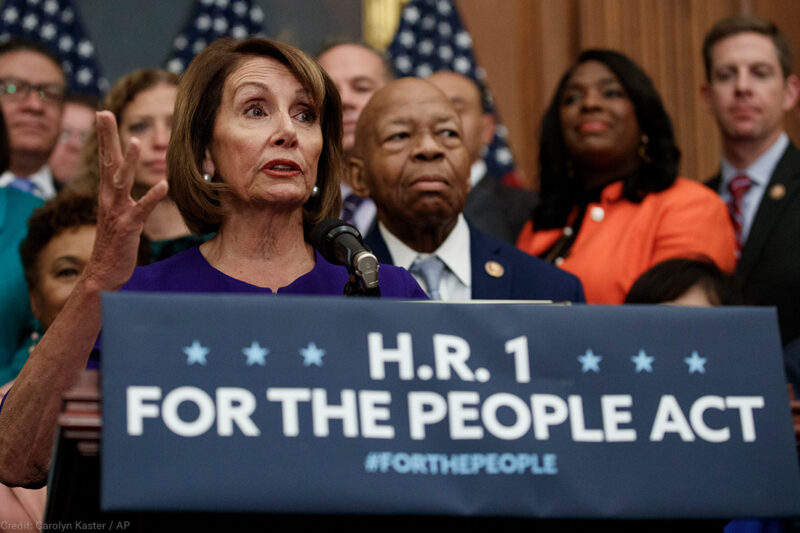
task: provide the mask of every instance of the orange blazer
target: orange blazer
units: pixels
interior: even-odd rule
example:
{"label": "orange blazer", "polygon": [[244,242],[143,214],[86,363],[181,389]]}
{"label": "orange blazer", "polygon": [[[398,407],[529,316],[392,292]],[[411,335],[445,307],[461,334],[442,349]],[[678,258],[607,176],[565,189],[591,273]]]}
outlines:
{"label": "orange blazer", "polygon": [[[621,304],[633,282],[647,269],[664,260],[676,257],[691,257],[703,254],[711,258],[724,272],[733,272],[736,262],[736,246],[733,228],[725,205],[715,192],[701,184],[684,178],[678,178],[674,184],[664,191],[648,194],[640,204],[633,203],[622,197],[622,182],[615,182],[605,187],[601,194],[600,202],[590,204],[575,240],[567,256],[559,266],[579,277],[583,284],[587,302],[598,304]],[[562,229],[535,231],[529,220],[518,238],[517,245],[521,250],[537,256],[547,251],[562,235]]]}

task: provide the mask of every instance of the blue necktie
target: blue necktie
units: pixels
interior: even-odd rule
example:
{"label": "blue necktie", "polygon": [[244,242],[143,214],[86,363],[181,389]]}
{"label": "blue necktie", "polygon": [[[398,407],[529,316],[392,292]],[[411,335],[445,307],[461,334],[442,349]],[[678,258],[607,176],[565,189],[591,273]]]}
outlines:
{"label": "blue necktie", "polygon": [[349,193],[343,201],[341,216],[342,220],[349,223],[354,223],[354,217],[357,210],[366,199],[354,193]]}
{"label": "blue necktie", "polygon": [[409,270],[413,274],[420,276],[423,280],[426,286],[428,295],[434,300],[441,300],[441,295],[439,290],[439,286],[445,267],[444,263],[435,255],[424,258],[419,257],[414,261]]}
{"label": "blue necktie", "polygon": [[41,197],[41,192],[37,184],[29,179],[15,177],[11,182],[7,184],[7,187],[13,188],[36,196]]}

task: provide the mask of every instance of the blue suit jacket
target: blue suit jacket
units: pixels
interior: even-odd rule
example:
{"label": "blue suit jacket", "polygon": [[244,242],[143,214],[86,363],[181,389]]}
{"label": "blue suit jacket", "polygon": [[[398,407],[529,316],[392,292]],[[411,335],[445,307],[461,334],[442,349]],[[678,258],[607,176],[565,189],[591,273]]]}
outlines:
{"label": "blue suit jacket", "polygon": [[[539,259],[529,255],[502,241],[470,226],[470,241],[472,280],[472,299],[552,300],[557,301],[586,302],[581,283],[577,277]],[[394,264],[391,254],[378,228],[374,227],[364,239],[364,243],[371,248],[373,252],[381,263]],[[498,275],[500,269],[492,268],[492,262],[502,265],[502,273]],[[488,270],[492,270],[495,275],[490,275]]]}

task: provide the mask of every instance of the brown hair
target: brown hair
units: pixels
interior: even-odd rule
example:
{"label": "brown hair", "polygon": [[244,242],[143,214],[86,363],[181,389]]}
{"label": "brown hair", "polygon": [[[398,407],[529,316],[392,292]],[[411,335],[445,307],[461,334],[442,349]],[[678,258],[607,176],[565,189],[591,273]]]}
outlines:
{"label": "brown hair", "polygon": [[713,58],[712,54],[714,46],[723,39],[742,33],[756,33],[768,37],[773,41],[784,78],[788,77],[792,72],[793,55],[787,39],[781,30],[771,21],[750,16],[736,16],[720,20],[711,28],[704,38],[702,51],[707,81],[710,81]]}
{"label": "brown hair", "polygon": [[97,225],[97,202],[94,196],[78,193],[74,191],[65,190],[39,208],[34,211],[28,222],[28,228],[27,235],[20,245],[20,254],[27,283],[30,290],[34,290],[38,284],[38,260],[41,252],[53,238],[59,235],[66,230],[86,225]]}
{"label": "brown hair", "polygon": [[202,166],[207,146],[211,143],[215,120],[226,79],[248,57],[268,57],[276,60],[288,68],[308,92],[320,120],[323,138],[323,146],[319,161],[317,181],[319,196],[310,198],[303,207],[304,226],[307,237],[319,221],[338,215],[341,202],[339,183],[344,169],[341,143],[342,133],[342,117],[341,102],[334,84],[317,63],[298,48],[269,39],[255,38],[239,41],[225,37],[214,42],[196,56],[182,77],[178,90],[171,137],[167,154],[169,193],[192,232],[202,234],[217,231],[224,214],[219,195],[229,189],[226,185],[217,181],[207,182],[202,178]]}
{"label": "brown hair", "polygon": [[[118,80],[106,97],[102,105],[102,109],[111,111],[115,116],[118,126],[121,122],[123,112],[131,101],[140,93],[160,84],[178,85],[178,75],[161,69],[142,69],[133,71]],[[70,187],[84,193],[96,195],[99,182],[98,144],[96,127],[92,126],[91,130],[82,150],[81,161],[81,168],[77,180]],[[140,196],[146,191],[147,186],[140,192],[135,185],[134,196]]]}
{"label": "brown hair", "polygon": [[703,254],[692,258],[673,258],[658,263],[639,276],[630,289],[624,303],[655,304],[673,301],[687,292],[695,285],[699,285],[712,305],[742,305],[743,299],[739,284],[735,277],[720,270],[713,260]]}

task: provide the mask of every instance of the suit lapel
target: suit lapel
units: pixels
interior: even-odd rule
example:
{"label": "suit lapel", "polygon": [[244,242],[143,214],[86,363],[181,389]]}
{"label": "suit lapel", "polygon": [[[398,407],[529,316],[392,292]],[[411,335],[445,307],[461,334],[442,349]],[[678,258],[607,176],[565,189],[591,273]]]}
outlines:
{"label": "suit lapel", "polygon": [[720,192],[720,186],[722,181],[721,174],[722,173],[718,173],[718,174],[710,178],[705,184],[705,185],[713,190],[718,193]]}
{"label": "suit lapel", "polygon": [[369,247],[380,263],[393,265],[394,262],[387,245],[378,228],[375,224],[363,240],[364,244]]}
{"label": "suit lapel", "polygon": [[[472,299],[511,299],[512,266],[510,262],[504,261],[500,253],[500,247],[487,240],[482,233],[470,226],[470,247],[472,278]],[[502,274],[498,276],[493,276],[488,273],[487,266],[493,263],[499,264],[503,270]]]}
{"label": "suit lapel", "polygon": [[[783,210],[800,186],[800,151],[790,144],[775,169],[757,211],[747,239],[744,245],[737,269],[741,276],[746,279],[757,261],[762,249],[775,225],[780,219]],[[786,194],[773,196],[771,192],[782,185]]]}

